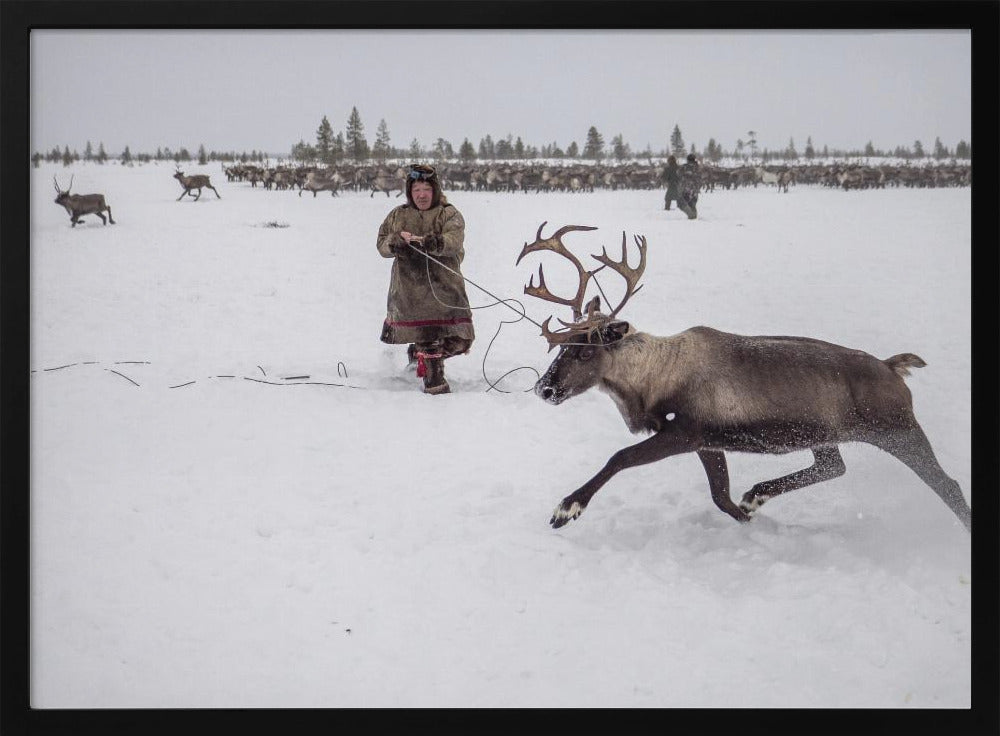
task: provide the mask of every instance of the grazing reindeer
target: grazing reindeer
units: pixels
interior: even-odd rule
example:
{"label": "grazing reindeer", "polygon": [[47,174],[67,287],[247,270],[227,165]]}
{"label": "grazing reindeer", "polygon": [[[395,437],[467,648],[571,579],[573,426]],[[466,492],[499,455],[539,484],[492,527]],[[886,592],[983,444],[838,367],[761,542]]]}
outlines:
{"label": "grazing reindeer", "polygon": [[338,197],[342,180],[341,176],[336,173],[329,175],[310,172],[297,193],[300,198],[303,190],[311,191],[315,199],[319,191],[331,191],[331,196]]}
{"label": "grazing reindeer", "polygon": [[[595,386],[611,395],[632,433],[650,432],[653,436],[615,453],[597,475],[560,502],[549,521],[555,529],[580,516],[596,492],[620,470],[695,451],[706,470],[713,503],[736,520],[745,523],[764,502],[778,495],[842,475],[846,468],[838,447],[845,442],[867,442],[891,454],[915,471],[971,532],[971,512],[957,483],[943,472],[913,412],[910,392],[903,381],[909,369],[926,365],[918,356],[905,352],[882,361],[864,352],[805,337],[740,336],[701,326],[664,338],[636,331],[626,322],[614,319],[636,291],[646,263],[646,238],[635,237],[641,259],[637,268],[628,266],[624,232],[621,261],[594,255],[601,267],[589,272],[560,240],[569,231],[596,229],[584,226],[565,226],[548,238],[541,238],[542,224],[532,245],[525,244],[517,262],[529,253],[549,249],[567,258],[577,267],[580,284],[574,298],[562,299],[548,292],[540,266],[538,287],[530,279],[526,294],[572,307],[575,321],[554,332],[549,329],[550,316],[542,325],[542,334],[560,353],[534,387],[536,395],[555,406]],[[781,454],[809,449],[816,460],[811,467],[757,484],[744,494],[738,506],[731,500],[725,451]],[[606,266],[627,280],[625,298],[607,316],[599,313],[599,296],[583,307],[588,280]]]}
{"label": "grazing reindeer", "polygon": [[755,186],[759,183],[763,183],[768,185],[772,184],[776,186],[778,191],[787,193],[787,186],[792,177],[786,175],[787,172],[776,173],[765,170],[763,167],[758,166],[754,168],[755,178]]}
{"label": "grazing reindeer", "polygon": [[[107,204],[103,194],[94,194],[78,195],[70,194],[73,181],[73,175],[69,186],[66,190],[61,190],[54,175],[54,184],[57,195],[55,203],[65,208],[71,218],[72,227],[76,226],[83,215],[96,214],[106,226],[109,219],[112,224],[116,224],[112,216],[110,208]],[[108,214],[107,218],[102,214],[105,210]]]}
{"label": "grazing reindeer", "polygon": [[391,191],[398,191],[396,197],[402,196],[405,191],[405,172],[402,168],[398,168],[395,173],[391,174],[383,170],[379,171],[371,185],[370,199],[377,192],[384,192],[388,199]]}
{"label": "grazing reindeer", "polygon": [[200,197],[202,188],[205,187],[209,188],[216,193],[217,198],[221,198],[217,190],[212,186],[208,175],[201,175],[185,176],[179,168],[177,168],[173,177],[179,181],[184,190],[180,196],[176,201],[180,201],[185,195],[191,194],[191,189],[198,189],[198,195],[192,195],[196,202]]}

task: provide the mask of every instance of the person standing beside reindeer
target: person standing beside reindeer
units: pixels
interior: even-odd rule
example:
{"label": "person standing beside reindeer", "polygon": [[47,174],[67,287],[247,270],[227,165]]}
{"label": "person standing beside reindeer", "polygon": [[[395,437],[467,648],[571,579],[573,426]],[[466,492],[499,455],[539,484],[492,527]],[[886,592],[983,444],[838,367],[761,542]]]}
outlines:
{"label": "person standing beside reindeer", "polygon": [[393,259],[385,318],[380,339],[387,344],[409,344],[408,355],[411,364],[416,364],[417,376],[423,378],[423,392],[433,395],[451,392],[444,374],[444,359],[469,352],[475,336],[470,309],[461,269],[464,253],[465,222],[461,212],[447,201],[434,168],[426,165],[413,165],[405,181],[406,203],[393,209],[379,228],[376,245],[380,256]]}

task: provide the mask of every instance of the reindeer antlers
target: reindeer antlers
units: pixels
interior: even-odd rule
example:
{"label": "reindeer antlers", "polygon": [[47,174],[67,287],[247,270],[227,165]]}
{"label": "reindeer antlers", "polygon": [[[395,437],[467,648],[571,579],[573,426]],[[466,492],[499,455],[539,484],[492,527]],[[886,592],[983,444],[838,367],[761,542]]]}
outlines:
{"label": "reindeer antlers", "polygon": [[[534,243],[524,245],[515,265],[527,254],[542,250],[551,250],[567,258],[576,268],[579,275],[579,285],[576,293],[570,300],[553,295],[546,286],[541,264],[539,268],[539,285],[535,287],[533,276],[523,290],[527,294],[572,308],[574,322],[570,323],[558,320],[566,329],[562,331],[553,331],[548,328],[551,316],[542,324],[542,334],[549,343],[550,348],[576,340],[584,333],[588,335],[617,315],[632,296],[643,287],[637,283],[645,270],[647,242],[644,236],[633,236],[640,255],[639,265],[635,269],[628,265],[626,236],[623,232],[621,261],[613,261],[603,247],[601,256],[591,254],[602,265],[591,271],[586,270],[578,258],[569,251],[562,242],[561,237],[569,232],[579,230],[585,231],[598,229],[591,226],[568,225],[559,229],[551,237],[543,239],[541,233],[547,221],[539,227]],[[600,299],[596,296],[584,307],[585,293],[591,277],[607,266],[626,280],[626,292],[620,303],[607,316],[599,313]]]}
{"label": "reindeer antlers", "polygon": [[625,232],[623,230],[622,249],[622,258],[619,263],[611,260],[602,246],[602,256],[591,255],[595,259],[614,270],[626,280],[627,290],[621,302],[608,316],[609,319],[617,315],[628,300],[641,289],[642,285],[637,286],[638,281],[641,277],[646,267],[646,256],[647,244],[645,236],[633,236],[640,254],[640,261],[638,267],[634,269],[628,266],[627,259],[627,244]]}
{"label": "reindeer antlers", "polygon": [[515,264],[519,264],[522,258],[530,253],[542,250],[551,250],[563,256],[572,262],[578,272],[580,280],[577,292],[571,299],[560,298],[550,293],[545,283],[542,266],[539,266],[539,286],[534,286],[532,276],[524,290],[524,293],[549,301],[572,307],[574,319],[579,319],[583,313],[583,302],[588,281],[599,269],[588,272],[576,256],[567,249],[562,242],[561,237],[571,231],[586,231],[598,229],[592,226],[568,225],[561,228],[548,238],[542,239],[541,234],[547,220],[539,226],[535,241],[531,244],[525,244]]}
{"label": "reindeer antlers", "polygon": [[[58,184],[57,178],[54,174],[53,179],[55,188],[58,194],[63,194],[65,190],[61,190]],[[72,187],[73,179],[75,175],[71,175],[71,181],[69,186],[65,192],[68,193]]]}

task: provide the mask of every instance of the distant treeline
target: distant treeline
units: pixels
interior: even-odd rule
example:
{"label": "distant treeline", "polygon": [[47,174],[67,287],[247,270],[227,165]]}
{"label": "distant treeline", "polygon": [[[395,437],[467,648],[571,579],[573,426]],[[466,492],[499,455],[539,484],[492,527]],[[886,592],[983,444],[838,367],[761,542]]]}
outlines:
{"label": "distant treeline", "polygon": [[732,149],[726,149],[712,137],[703,148],[687,143],[678,125],[674,126],[667,146],[654,152],[648,144],[643,150],[634,149],[619,133],[606,145],[604,137],[593,125],[588,130],[582,147],[574,140],[563,148],[555,142],[538,146],[525,143],[521,137],[511,134],[495,139],[489,134],[480,139],[477,147],[466,137],[456,149],[450,141],[439,138],[428,148],[415,139],[405,148],[393,147],[386,120],[380,120],[374,145],[369,146],[359,112],[353,107],[344,130],[336,133],[324,115],[311,144],[300,138],[287,153],[275,154],[262,151],[208,151],[202,144],[193,156],[187,148],[158,147],[155,152],[132,152],[128,146],[119,154],[109,155],[101,142],[95,152],[89,140],[82,155],[66,146],[52,148],[48,153],[34,152],[31,162],[62,162],[66,167],[79,160],[103,163],[112,158],[124,162],[172,161],[178,164],[194,161],[201,166],[211,161],[251,163],[261,163],[274,159],[323,165],[335,165],[343,163],[381,163],[397,159],[471,162],[479,161],[527,161],[541,159],[582,159],[597,162],[642,161],[674,155],[680,159],[692,152],[704,160],[716,163],[725,159],[748,162],[810,162],[816,159],[889,158],[908,160],[934,159],[940,161],[948,159],[969,160],[972,154],[971,144],[963,140],[949,148],[937,137],[930,151],[926,151],[920,140],[888,150],[875,148],[870,140],[862,149],[843,149],[817,148],[809,136],[801,153],[792,138],[784,149],[776,150],[757,146],[757,131],[748,131],[746,140],[739,138]]}

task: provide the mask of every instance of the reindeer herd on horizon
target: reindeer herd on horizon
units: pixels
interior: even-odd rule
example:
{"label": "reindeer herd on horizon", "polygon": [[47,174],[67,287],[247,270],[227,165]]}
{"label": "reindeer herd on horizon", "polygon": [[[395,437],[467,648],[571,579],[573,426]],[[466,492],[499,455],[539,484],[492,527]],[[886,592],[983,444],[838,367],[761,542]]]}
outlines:
{"label": "reindeer herd on horizon", "polygon": [[[790,186],[813,185],[846,190],[886,189],[892,187],[927,188],[971,186],[971,165],[954,163],[931,166],[900,166],[835,163],[788,166],[741,166],[728,168],[706,164],[702,166],[703,191],[771,186],[778,192],[787,194]],[[649,190],[663,188],[660,178],[664,167],[651,163],[647,165],[545,165],[534,163],[444,164],[437,167],[444,190],[483,191],[500,193],[593,192],[598,189],[617,190]],[[394,194],[401,197],[405,186],[405,168],[367,165],[309,166],[259,166],[240,163],[222,168],[229,182],[249,183],[250,187],[271,191],[298,190],[298,194],[328,192],[336,198],[343,191]],[[104,224],[115,224],[104,194],[71,194],[72,176],[67,190],[62,190],[55,176],[56,203],[67,210],[74,228],[85,215],[96,214]],[[183,189],[177,202],[189,195],[196,202],[205,188],[211,189],[220,200],[221,196],[206,174],[186,175],[176,166],[173,176]]]}

